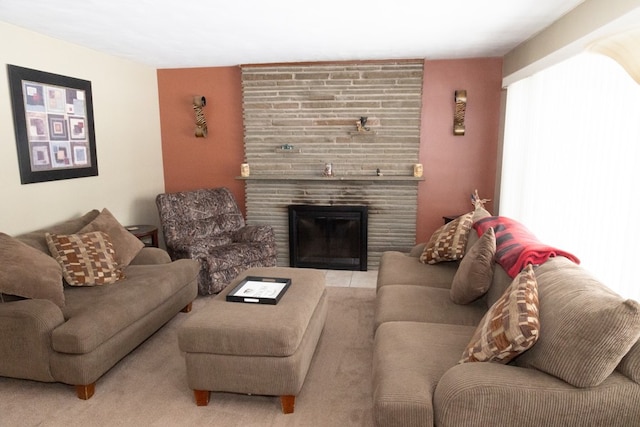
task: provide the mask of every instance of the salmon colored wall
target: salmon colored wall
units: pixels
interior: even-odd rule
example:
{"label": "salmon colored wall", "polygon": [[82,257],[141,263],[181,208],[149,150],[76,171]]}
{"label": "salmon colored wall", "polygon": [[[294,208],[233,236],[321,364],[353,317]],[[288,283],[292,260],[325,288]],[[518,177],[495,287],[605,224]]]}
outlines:
{"label": "salmon colored wall", "polygon": [[[165,192],[172,192],[211,187],[228,187],[234,195],[242,212],[246,215],[244,193],[244,182],[235,179],[240,173],[240,167],[244,157],[242,109],[241,76],[240,67],[218,67],[214,68],[164,69],[157,71],[159,93]],[[206,105],[203,110],[208,125],[208,135],[204,138],[195,138],[195,113],[192,106],[193,97],[197,95],[206,96]]]}
{"label": "salmon colored wall", "polygon": [[[470,195],[476,188],[482,198],[494,199],[497,158],[502,70],[502,58],[473,59],[425,61],[422,99],[421,138],[419,158],[424,167],[425,180],[419,184],[417,233],[416,242],[424,242],[443,222],[442,216],[460,214],[471,211]],[[464,136],[453,136],[454,92],[460,89],[467,90],[467,101]],[[484,206],[494,214],[493,201]]]}
{"label": "salmon colored wall", "polygon": [[[502,58],[425,61],[422,103],[420,161],[424,166],[425,181],[419,183],[417,233],[416,242],[423,242],[443,223],[442,216],[467,212],[472,208],[469,198],[472,191],[477,188],[481,197],[494,199],[500,106]],[[226,186],[231,189],[245,215],[244,182],[235,180],[244,156],[242,112],[241,74],[239,67],[158,70],[158,77],[165,184],[165,191],[171,192],[205,187]],[[467,133],[463,136],[453,136],[454,91],[466,88],[468,99],[465,122]],[[209,129],[208,138],[194,137],[195,117],[192,107],[193,95],[203,95],[208,99],[204,111]],[[493,213],[493,202],[488,202],[487,209]]]}

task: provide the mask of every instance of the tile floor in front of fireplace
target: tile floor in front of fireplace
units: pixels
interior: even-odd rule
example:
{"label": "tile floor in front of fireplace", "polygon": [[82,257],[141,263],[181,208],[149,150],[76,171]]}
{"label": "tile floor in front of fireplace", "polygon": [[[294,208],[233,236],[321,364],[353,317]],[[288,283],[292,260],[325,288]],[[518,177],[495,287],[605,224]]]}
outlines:
{"label": "tile floor in front of fireplace", "polygon": [[351,287],[372,288],[376,287],[377,276],[378,270],[358,271],[332,270],[323,270],[325,273],[326,286],[343,287]]}

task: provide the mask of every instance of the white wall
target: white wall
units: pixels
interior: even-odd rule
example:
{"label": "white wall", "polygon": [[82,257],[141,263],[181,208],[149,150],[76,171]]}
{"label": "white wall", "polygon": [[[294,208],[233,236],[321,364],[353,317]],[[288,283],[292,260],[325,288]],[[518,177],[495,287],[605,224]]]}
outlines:
{"label": "white wall", "polygon": [[503,87],[584,51],[588,44],[600,38],[633,28],[637,28],[640,22],[640,0],[585,0],[584,2],[531,39],[521,44],[505,55],[503,65]]}
{"label": "white wall", "polygon": [[[60,221],[80,215],[91,209],[107,207],[123,224],[142,223],[159,224],[154,199],[157,194],[164,191],[164,185],[159,114],[157,76],[154,68],[100,53],[0,22],[0,38],[3,42],[0,51],[0,161],[0,231],[12,235],[47,226]],[[91,81],[92,87],[98,167],[99,176],[21,185],[20,178],[6,64],[19,66]]]}

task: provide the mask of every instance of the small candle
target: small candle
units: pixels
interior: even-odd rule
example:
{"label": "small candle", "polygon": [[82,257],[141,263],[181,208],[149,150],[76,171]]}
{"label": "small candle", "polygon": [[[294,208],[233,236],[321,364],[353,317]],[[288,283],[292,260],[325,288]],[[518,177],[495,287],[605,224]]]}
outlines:
{"label": "small candle", "polygon": [[413,171],[413,176],[416,177],[422,177],[423,173],[423,165],[418,163],[416,164],[414,164]]}
{"label": "small candle", "polygon": [[248,177],[250,174],[250,167],[248,163],[242,163],[241,166],[241,176],[244,177]]}

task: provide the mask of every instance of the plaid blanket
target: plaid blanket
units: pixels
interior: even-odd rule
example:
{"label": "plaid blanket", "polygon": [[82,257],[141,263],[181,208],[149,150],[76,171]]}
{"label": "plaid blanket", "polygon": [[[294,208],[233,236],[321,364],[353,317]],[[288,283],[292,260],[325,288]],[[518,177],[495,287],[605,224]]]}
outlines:
{"label": "plaid blanket", "polygon": [[476,221],[473,225],[480,237],[489,228],[493,228],[496,236],[496,262],[502,266],[513,279],[527,264],[539,265],[547,261],[551,257],[564,256],[577,264],[581,263],[577,257],[565,251],[541,243],[524,225],[510,218],[498,216],[492,216]]}

